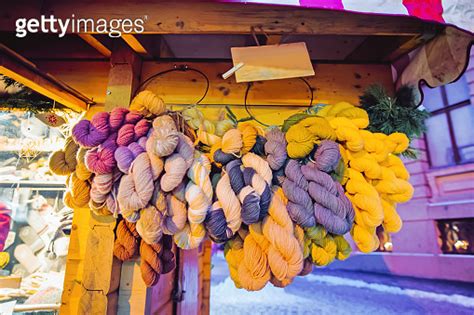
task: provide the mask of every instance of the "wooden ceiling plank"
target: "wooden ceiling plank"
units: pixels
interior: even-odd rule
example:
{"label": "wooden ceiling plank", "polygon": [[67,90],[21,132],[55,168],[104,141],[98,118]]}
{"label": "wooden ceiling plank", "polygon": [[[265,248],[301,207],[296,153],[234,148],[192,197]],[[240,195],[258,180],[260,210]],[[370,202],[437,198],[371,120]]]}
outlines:
{"label": "wooden ceiling plank", "polygon": [[97,39],[92,35],[83,33],[84,34],[79,34],[77,35],[81,38],[105,57],[110,58],[112,53],[111,50],[104,45]]}
{"label": "wooden ceiling plank", "polygon": [[[20,3],[14,2],[1,9],[5,11],[0,20],[0,30],[9,31],[15,31],[15,20],[20,17],[37,16],[54,13],[55,17],[70,18],[74,13],[76,17],[86,17],[96,20],[100,18],[113,19],[135,19],[140,18],[144,20],[144,33],[161,34],[249,34],[252,26],[263,29],[267,34],[310,34],[333,35],[337,34],[356,35],[417,35],[433,29],[442,29],[444,26],[410,17],[400,16],[367,15],[336,11],[280,6],[274,6],[254,4],[191,2],[138,1],[128,0],[117,2],[112,5],[106,1],[85,1],[69,2],[57,0],[46,1],[42,7],[34,6],[34,0],[25,0]],[[25,3],[30,3],[36,10],[29,8],[25,8]],[[28,16],[23,13],[28,12]]]}
{"label": "wooden ceiling plank", "polygon": [[122,34],[122,38],[133,51],[138,54],[142,56],[150,56],[150,55],[147,50],[134,35],[130,34]]}
{"label": "wooden ceiling plank", "polygon": [[434,37],[434,34],[421,34],[406,38],[406,40],[400,43],[398,47],[388,54],[383,58],[383,61],[393,61],[397,59],[403,55],[415,49],[423,44],[427,42]]}
{"label": "wooden ceiling plank", "polygon": [[21,56],[0,43],[0,74],[5,75],[43,95],[56,101],[76,111],[81,111],[86,110],[89,104],[95,103],[83,95],[79,92],[47,73],[43,73],[37,68],[35,64]]}

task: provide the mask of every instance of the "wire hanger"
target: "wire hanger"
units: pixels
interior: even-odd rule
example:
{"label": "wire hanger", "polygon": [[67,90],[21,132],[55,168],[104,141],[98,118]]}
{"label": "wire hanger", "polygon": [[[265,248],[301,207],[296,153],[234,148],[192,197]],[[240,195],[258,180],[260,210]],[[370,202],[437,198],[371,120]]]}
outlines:
{"label": "wire hanger", "polygon": [[[248,96],[251,89],[253,85],[253,82],[248,82],[244,98],[244,107],[249,116],[249,117],[237,120],[240,122],[250,120],[254,120],[258,123],[266,127],[268,127],[273,126],[268,124],[267,124],[260,120],[256,118],[256,116],[252,113],[251,112],[248,103]],[[309,108],[313,105],[314,95],[313,89],[307,80],[301,77],[300,78],[296,78],[302,81],[306,86],[307,87],[309,92],[310,92],[310,102],[308,106],[308,108]],[[280,127],[283,125],[278,125],[276,126]]]}
{"label": "wire hanger", "polygon": [[198,69],[190,67],[186,64],[178,65],[174,64],[173,68],[162,71],[152,75],[148,78],[142,82],[140,84],[137,88],[134,94],[134,96],[138,94],[141,91],[151,82],[156,78],[165,74],[172,72],[183,72],[190,71],[195,72],[199,74],[205,79],[206,83],[206,87],[204,93],[200,99],[193,104],[200,104],[204,99],[208,93],[210,86],[210,81],[208,77],[205,73]]}

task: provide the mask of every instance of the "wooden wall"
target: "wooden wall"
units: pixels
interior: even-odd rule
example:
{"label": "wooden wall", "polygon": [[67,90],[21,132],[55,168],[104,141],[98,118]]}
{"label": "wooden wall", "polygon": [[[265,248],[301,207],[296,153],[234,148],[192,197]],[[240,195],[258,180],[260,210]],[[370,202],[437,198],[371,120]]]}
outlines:
{"label": "wooden wall", "polygon": [[[307,78],[314,92],[314,103],[332,103],[340,101],[346,101],[357,104],[358,97],[367,86],[374,83],[384,84],[391,92],[393,88],[390,65],[337,64],[314,64],[316,76]],[[175,65],[185,64],[204,72],[210,80],[210,89],[202,105],[242,105],[247,84],[236,84],[234,77],[224,80],[219,76],[232,66],[230,62],[169,62],[147,61],[142,64],[141,82],[159,72],[170,69]],[[41,70],[48,72],[59,78],[100,104],[105,102],[110,64],[106,62],[96,61],[38,61],[37,63]],[[254,105],[272,105],[289,107],[300,106],[308,106],[310,98],[310,94],[306,85],[296,78],[255,83],[249,94],[248,103]],[[169,104],[191,104],[196,102],[203,94],[205,90],[205,79],[199,74],[191,71],[167,73],[153,80],[147,87],[158,94]]]}
{"label": "wooden wall", "polygon": [[[199,250],[180,252],[179,277],[185,291],[183,302],[174,305],[172,297],[175,279],[174,273],[162,277],[159,284],[150,290],[145,290],[135,260],[124,268],[127,274],[122,274],[120,288],[130,293],[126,297],[119,293],[119,310],[127,309],[127,302],[131,313],[134,309],[147,314],[167,314],[174,311],[178,314],[207,314],[209,310],[211,255],[210,242],[204,242]],[[390,65],[319,64],[315,64],[315,76],[307,79],[314,92],[314,103],[332,103],[340,101],[348,101],[357,105],[359,96],[368,85],[375,83],[383,84],[390,92],[393,88]],[[298,79],[256,82],[249,94],[248,102],[253,113],[261,120],[269,124],[281,124],[286,117],[301,110],[309,104],[310,96],[307,86]],[[111,65],[105,62],[68,61],[64,62],[43,61],[38,63],[41,69],[52,74],[95,100],[98,104],[90,109],[88,116],[104,108]],[[225,105],[231,105],[233,111],[240,118],[248,116],[243,106],[246,84],[237,84],[234,79],[223,80],[219,75],[231,67],[230,62],[188,62],[188,66],[204,72],[210,80],[209,92],[200,106],[210,120],[217,117]],[[173,110],[196,102],[203,94],[207,85],[201,75],[192,71],[168,73],[152,81],[147,88],[160,95]],[[78,299],[84,292],[81,283],[83,266],[87,259],[85,251],[87,237],[83,231],[77,231],[71,239],[63,298],[62,314],[76,314]],[[143,62],[140,78],[140,83],[158,72],[173,68],[174,62]],[[72,226],[87,226],[91,214],[77,209]]]}

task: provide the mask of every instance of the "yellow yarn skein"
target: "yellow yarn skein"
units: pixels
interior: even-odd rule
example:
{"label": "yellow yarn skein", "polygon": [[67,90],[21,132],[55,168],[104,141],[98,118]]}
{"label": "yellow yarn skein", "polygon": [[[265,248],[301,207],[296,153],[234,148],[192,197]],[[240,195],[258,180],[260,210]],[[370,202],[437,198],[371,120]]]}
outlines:
{"label": "yellow yarn skein", "polygon": [[364,141],[361,134],[360,135],[359,128],[352,121],[345,117],[338,117],[334,118],[329,118],[329,123],[332,128],[334,128],[336,136],[338,141],[342,143],[350,150],[356,152],[362,150],[364,146]]}
{"label": "yellow yarn skein", "polygon": [[218,144],[221,140],[221,137],[218,136],[209,132],[204,128],[202,127],[197,130],[197,141],[198,141],[206,145],[211,146]]}
{"label": "yellow yarn skein", "polygon": [[65,142],[63,149],[55,152],[50,156],[49,161],[49,167],[54,174],[61,175],[68,175],[75,171],[77,164],[76,156],[79,146],[73,141],[72,137],[68,137]]}
{"label": "yellow yarn skein", "polygon": [[291,280],[299,274],[303,268],[303,252],[299,242],[294,233],[293,224],[286,208],[286,199],[281,188],[279,188],[274,192],[268,212],[268,216],[264,219],[262,226],[264,235],[269,242],[268,255],[269,267],[274,277],[284,285],[291,282]]}
{"label": "yellow yarn skein", "polygon": [[369,118],[367,112],[363,109],[355,106],[347,102],[340,102],[333,105],[329,105],[324,107],[318,111],[318,115],[329,118],[339,117],[343,117],[347,118],[359,128],[362,129],[367,127],[369,123]]}
{"label": "yellow yarn skein", "polygon": [[386,136],[385,142],[389,149],[389,151],[395,154],[399,154],[404,152],[408,147],[410,142],[407,136],[403,133],[396,132]]}
{"label": "yellow yarn skein", "polygon": [[381,180],[374,180],[374,186],[380,194],[382,194],[388,200],[399,203],[406,202],[412,198],[414,191],[413,186],[407,181],[396,177],[394,172],[388,168],[382,166],[382,171]]}
{"label": "yellow yarn skein", "polygon": [[402,221],[395,208],[396,204],[392,202],[384,200],[386,199],[381,199],[384,212],[383,229],[388,233],[396,233],[401,230],[402,225]]}
{"label": "yellow yarn skein", "polygon": [[333,239],[336,244],[337,248],[337,250],[336,259],[342,261],[346,259],[351,255],[352,249],[350,245],[346,239],[341,235],[333,235]]}
{"label": "yellow yarn skein", "polygon": [[233,121],[226,119],[220,119],[215,122],[205,119],[204,114],[197,107],[193,106],[185,109],[182,112],[184,118],[187,122],[190,127],[196,130],[197,136],[196,140],[208,146],[212,146],[219,142],[224,133],[234,127]]}
{"label": "yellow yarn skein", "polygon": [[375,188],[365,180],[362,174],[353,169],[349,168],[349,179],[346,185],[346,194],[351,201],[356,211],[356,217],[359,213],[359,218],[363,221],[358,223],[356,218],[356,223],[371,227],[377,227],[383,222],[383,210],[379,194]]}
{"label": "yellow yarn skein", "polygon": [[364,174],[367,178],[374,179],[381,177],[382,169],[374,156],[368,153],[364,150],[362,150],[357,152],[347,151],[347,157],[349,161],[349,164],[351,168],[359,172]]}
{"label": "yellow yarn skein", "polygon": [[230,129],[224,134],[222,138],[221,145],[222,152],[229,154],[239,154],[243,146],[242,134],[240,130],[236,129]]}
{"label": "yellow yarn skein", "polygon": [[238,268],[238,275],[239,281],[243,288],[249,291],[254,291],[261,290],[268,282],[271,278],[271,274],[267,254],[270,244],[263,234],[261,226],[261,222],[249,225],[249,234],[245,237],[243,246],[244,256]]}
{"label": "yellow yarn skein", "polygon": [[229,267],[230,276],[234,283],[237,288],[242,288],[242,284],[240,282],[238,274],[239,265],[243,261],[244,255],[243,245],[244,243],[241,237],[238,234],[236,237],[226,242],[224,250],[224,255]]}
{"label": "yellow yarn skein", "polygon": [[353,169],[349,168],[348,173],[349,178],[345,186],[347,195],[353,205],[355,212],[355,221],[351,233],[354,240],[359,249],[364,252],[370,252],[376,249],[378,246],[379,241],[376,235],[376,227],[383,223],[384,213],[382,203],[379,195],[376,189],[366,181],[362,174]]}
{"label": "yellow yarn skein", "polygon": [[320,225],[316,225],[316,226],[305,229],[305,234],[306,240],[305,244],[307,248],[306,250],[309,254],[313,263],[318,266],[325,266],[333,262],[335,258],[342,260],[346,259],[349,255],[351,251],[350,245],[346,241],[343,236],[334,236],[328,233],[324,227]]}
{"label": "yellow yarn skein", "polygon": [[385,160],[390,152],[391,152],[385,142],[387,136],[385,134],[377,133],[373,133],[369,131],[365,130],[361,130],[360,133],[362,135],[364,142],[364,149],[375,158],[375,160],[379,163]]}
{"label": "yellow yarn skein", "polygon": [[85,162],[85,155],[88,150],[82,147],[78,149],[76,159],[77,157],[77,162],[76,169],[75,171],[78,178],[84,181],[88,179],[92,176],[92,172],[86,167]]}
{"label": "yellow yarn skein", "polygon": [[68,190],[64,197],[64,204],[68,207],[73,209],[82,208],[86,207],[89,201],[90,197],[90,185],[88,181],[84,181],[79,179],[74,171],[68,178],[67,181]]}
{"label": "yellow yarn skein", "polygon": [[203,114],[198,108],[194,106],[191,106],[181,111],[183,112],[182,113],[183,117],[190,127],[196,130],[200,128],[204,119],[204,115]]}
{"label": "yellow yarn skein", "polygon": [[320,141],[325,139],[334,140],[336,139],[336,135],[333,129],[325,118],[321,117],[309,117],[302,120],[290,127],[285,135],[285,137],[288,143],[287,148],[289,158],[302,158],[308,155],[314,147],[314,145]]}
{"label": "yellow yarn skein", "polygon": [[391,154],[389,154],[386,160],[384,160],[380,165],[388,168],[393,171],[396,177],[407,181],[410,179],[410,175],[402,161],[398,156]]}
{"label": "yellow yarn skein", "polygon": [[237,129],[241,132],[242,138],[242,144],[241,153],[244,154],[250,151],[255,144],[258,131],[256,128],[249,123],[242,123],[237,126]]}
{"label": "yellow yarn skein", "polygon": [[156,115],[161,115],[166,111],[166,107],[162,99],[149,90],[144,90],[146,91],[142,91],[134,97],[129,107],[130,110],[135,110],[140,112],[145,115],[151,114]]}

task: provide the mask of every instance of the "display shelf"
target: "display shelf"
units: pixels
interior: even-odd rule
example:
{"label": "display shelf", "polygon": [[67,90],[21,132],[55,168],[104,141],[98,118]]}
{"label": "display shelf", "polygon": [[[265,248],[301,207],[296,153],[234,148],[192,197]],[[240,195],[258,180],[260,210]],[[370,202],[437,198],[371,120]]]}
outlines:
{"label": "display shelf", "polygon": [[34,181],[24,180],[21,180],[17,181],[0,181],[0,187],[3,188],[14,188],[18,187],[23,188],[55,188],[59,190],[66,189],[66,186],[65,181]]}
{"label": "display shelf", "polygon": [[[21,150],[22,149],[22,145],[20,144],[7,144],[3,145],[4,144],[0,145],[0,152],[16,152]],[[52,148],[51,146],[47,146],[45,147],[38,147],[37,151],[39,152],[46,153],[50,153],[55,151],[61,148],[61,146]]]}

